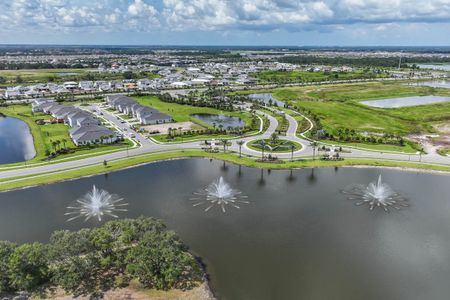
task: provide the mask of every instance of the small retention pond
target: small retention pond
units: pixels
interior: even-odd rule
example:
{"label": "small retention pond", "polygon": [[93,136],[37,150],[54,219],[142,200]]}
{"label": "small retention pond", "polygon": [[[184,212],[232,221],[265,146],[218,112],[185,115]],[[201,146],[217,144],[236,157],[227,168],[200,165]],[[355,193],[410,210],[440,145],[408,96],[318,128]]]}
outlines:
{"label": "small retention pond", "polygon": [[237,117],[221,115],[207,114],[193,114],[191,116],[211,125],[216,127],[220,127],[220,124],[225,130],[229,127],[236,128],[236,127],[240,127],[241,128],[245,126],[245,123],[241,118]]}
{"label": "small retention pond", "polygon": [[427,81],[412,83],[407,84],[407,85],[412,86],[426,86],[436,88],[445,88],[450,89],[450,81],[448,80],[434,80],[430,81]]}
{"label": "small retention pond", "polygon": [[33,139],[27,124],[20,119],[0,116],[0,164],[5,164],[21,162],[31,159],[35,156],[36,152],[34,146]]}
{"label": "small retention pond", "polygon": [[450,97],[436,96],[414,96],[412,97],[392,98],[380,100],[376,100],[362,101],[361,103],[368,106],[382,108],[396,108],[413,106],[431,104],[437,103],[450,102]]}
{"label": "small retention pond", "polygon": [[276,103],[279,106],[283,107],[285,103],[284,102],[277,99],[270,93],[258,93],[256,94],[249,94],[248,97],[252,100],[254,100],[265,103],[266,104],[272,104]]}

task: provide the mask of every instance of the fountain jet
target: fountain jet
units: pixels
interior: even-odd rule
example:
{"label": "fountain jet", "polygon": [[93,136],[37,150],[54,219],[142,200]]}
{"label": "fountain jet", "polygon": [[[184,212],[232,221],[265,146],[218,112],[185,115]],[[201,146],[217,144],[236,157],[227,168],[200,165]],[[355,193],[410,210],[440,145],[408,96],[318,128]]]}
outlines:
{"label": "fountain jet", "polygon": [[86,221],[92,218],[97,218],[100,222],[103,216],[110,216],[115,218],[119,217],[114,213],[122,211],[128,211],[123,207],[128,205],[128,203],[121,203],[123,199],[114,194],[111,194],[105,190],[101,189],[97,189],[94,184],[92,191],[88,192],[81,198],[76,201],[79,205],[77,206],[70,206],[66,208],[70,211],[64,214],[71,217],[67,220],[70,221],[84,217]]}
{"label": "fountain jet", "polygon": [[377,207],[382,208],[388,213],[390,207],[397,209],[409,206],[405,198],[400,195],[392,190],[390,186],[382,182],[381,175],[379,175],[378,180],[374,182],[370,182],[368,186],[363,186],[359,185],[355,187],[343,191],[343,193],[349,195],[348,200],[357,200],[356,205],[363,205],[368,204],[370,211]]}
{"label": "fountain jet", "polygon": [[189,200],[196,202],[193,205],[194,207],[204,205],[206,206],[205,211],[209,211],[213,206],[219,206],[224,214],[226,211],[226,206],[231,206],[238,209],[240,208],[239,204],[248,204],[249,202],[245,200],[247,196],[242,195],[242,193],[238,190],[231,188],[229,184],[221,177],[205,188],[193,194],[197,196]]}

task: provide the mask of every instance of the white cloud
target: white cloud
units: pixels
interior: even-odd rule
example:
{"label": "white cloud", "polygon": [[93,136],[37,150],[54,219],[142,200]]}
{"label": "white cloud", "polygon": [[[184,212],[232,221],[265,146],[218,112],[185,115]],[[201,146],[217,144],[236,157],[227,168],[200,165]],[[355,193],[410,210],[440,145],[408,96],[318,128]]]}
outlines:
{"label": "white cloud", "polygon": [[220,30],[224,31],[235,30],[269,31],[284,29],[291,31],[298,31],[325,28],[330,24],[337,28],[346,24],[365,23],[373,24],[372,31],[382,31],[394,23],[433,23],[437,22],[450,23],[450,0],[151,0],[14,0],[0,0],[0,30],[11,30],[24,31],[45,29],[49,31],[85,30],[124,31],[187,31],[196,30],[207,31]]}

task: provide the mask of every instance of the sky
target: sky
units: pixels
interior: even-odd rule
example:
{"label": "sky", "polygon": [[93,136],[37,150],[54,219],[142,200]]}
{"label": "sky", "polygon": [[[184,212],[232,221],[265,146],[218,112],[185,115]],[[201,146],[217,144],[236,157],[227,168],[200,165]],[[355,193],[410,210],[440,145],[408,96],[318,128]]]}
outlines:
{"label": "sky", "polygon": [[224,45],[311,46],[450,46],[450,0],[187,0],[0,0],[0,44],[69,44],[118,45]]}

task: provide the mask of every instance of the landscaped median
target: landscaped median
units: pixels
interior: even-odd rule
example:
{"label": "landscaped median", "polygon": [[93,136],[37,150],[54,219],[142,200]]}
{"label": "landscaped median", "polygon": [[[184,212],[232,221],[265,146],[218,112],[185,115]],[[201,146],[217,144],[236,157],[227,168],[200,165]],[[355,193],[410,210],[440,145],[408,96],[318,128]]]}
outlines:
{"label": "landscaped median", "polygon": [[253,158],[245,157],[240,157],[235,153],[231,152],[223,153],[211,153],[200,150],[181,150],[169,152],[162,152],[129,157],[116,160],[108,161],[105,167],[102,163],[79,168],[39,174],[6,179],[0,182],[0,191],[4,191],[32,186],[57,182],[89,176],[106,173],[144,164],[153,162],[174,159],[202,157],[223,160],[228,162],[256,168],[284,169],[317,167],[362,166],[393,167],[408,168],[422,170],[432,170],[437,171],[450,172],[450,165],[439,165],[414,162],[404,162],[389,160],[359,159],[354,159],[348,158],[341,161],[330,161],[306,159],[292,161],[288,160],[275,163],[267,162],[259,162]]}

